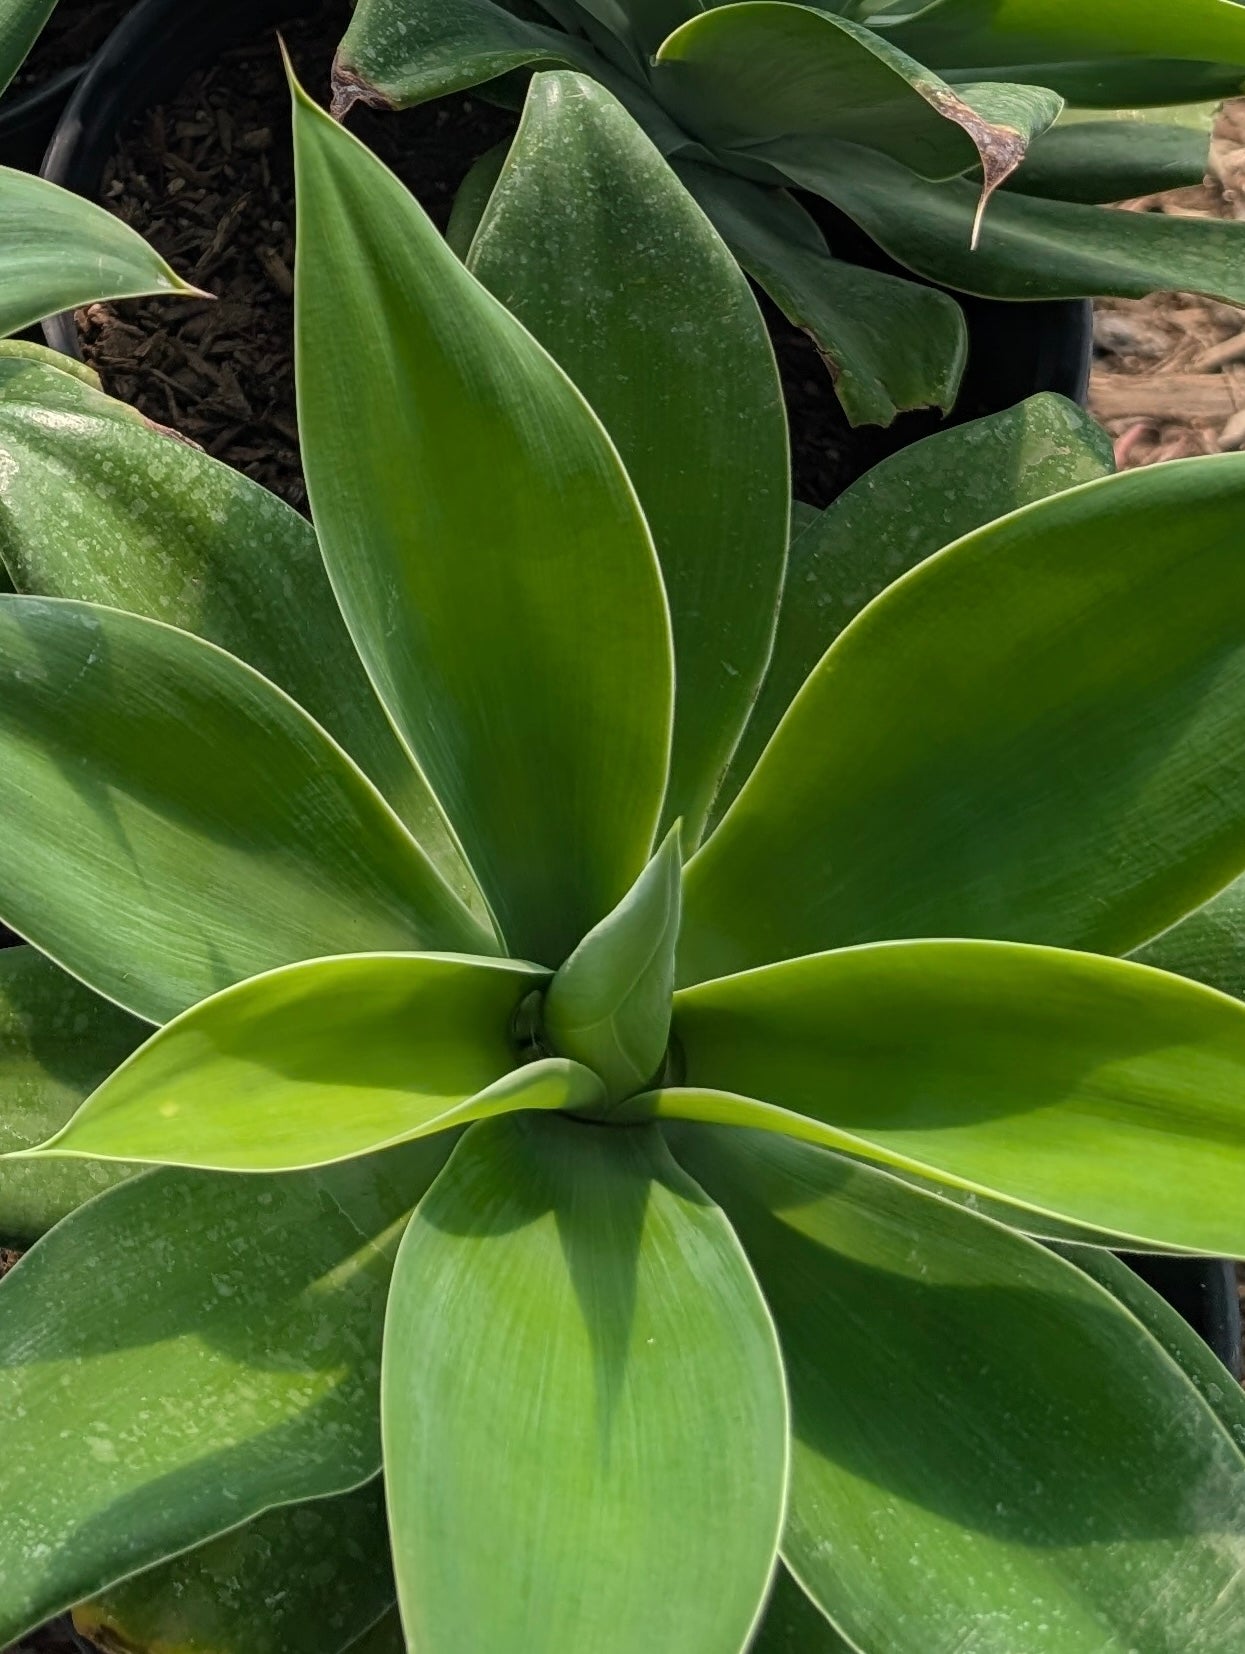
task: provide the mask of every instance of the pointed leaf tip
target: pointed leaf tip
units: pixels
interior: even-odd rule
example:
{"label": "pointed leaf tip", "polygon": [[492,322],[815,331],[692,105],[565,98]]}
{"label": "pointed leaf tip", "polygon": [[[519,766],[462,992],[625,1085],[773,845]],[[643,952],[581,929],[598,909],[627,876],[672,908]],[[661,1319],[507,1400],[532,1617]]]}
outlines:
{"label": "pointed leaf tip", "polygon": [[664,1056],[669,1034],[681,900],[680,822],[676,822],[628,894],[584,939],[557,972],[545,1002],[545,1032],[559,1052],[592,1069],[602,1080],[611,1103],[638,1092],[652,1079]]}

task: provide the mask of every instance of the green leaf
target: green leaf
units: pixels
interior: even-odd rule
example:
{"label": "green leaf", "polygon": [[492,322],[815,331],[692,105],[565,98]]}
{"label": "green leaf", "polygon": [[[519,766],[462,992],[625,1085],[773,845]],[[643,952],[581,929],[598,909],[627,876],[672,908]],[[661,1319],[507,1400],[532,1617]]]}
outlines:
{"label": "green leaf", "polygon": [[[671,607],[677,669],[676,716],[664,823],[683,817],[685,846],[695,847],[715,789],[749,712],[768,656],[785,560],[790,488],[785,415],[776,364],[760,313],[739,266],[650,142],[610,94],[583,76],[548,74],[535,78],[513,149],[470,252],[469,267],[541,341],[592,404],[619,449],[652,530]],[[576,180],[574,202],[567,202],[567,179]]]}
{"label": "green leaf", "polygon": [[809,332],[831,373],[839,399],[852,424],[890,425],[900,412],[931,406],[951,411],[967,357],[967,329],[960,306],[945,292],[832,258],[819,228],[791,196],[705,166],[678,160],[675,169],[741,264],[794,324]]}
{"label": "green leaf", "polygon": [[830,947],[899,936],[991,936],[1124,953],[1197,907],[1245,867],[1245,648],[1236,618],[1245,603],[1245,563],[1239,553],[1245,460],[1224,456],[1112,477],[1057,495],[989,525],[921,564],[866,608],[822,657],[722,824],[685,870],[680,978],[688,982]]}
{"label": "green leaf", "polygon": [[[101,389],[99,374],[85,362],[67,356],[61,352],[29,340],[0,338],[0,363],[6,364],[10,361],[20,361],[50,368],[79,381],[97,391]],[[135,410],[129,410],[134,417],[142,418]],[[5,373],[6,386],[12,376]]]}
{"label": "green leaf", "polygon": [[384,1615],[379,1621],[346,1649],[341,1654],[408,1654],[408,1649],[396,1606]]}
{"label": "green leaf", "polygon": [[378,1478],[352,1493],[273,1510],[210,1543],[128,1579],[73,1612],[76,1629],[104,1648],[147,1654],[345,1654],[391,1608],[394,1593],[382,1485]]}
{"label": "green leaf", "polygon": [[784,1509],[787,1419],[781,1364],[764,1304],[723,1215],[676,1169],[654,1129],[615,1129],[535,1116],[516,1116],[471,1129],[415,1217],[399,1254],[386,1327],[382,1388],[385,1459],[399,1598],[409,1643],[426,1654],[583,1654],[628,1654],[658,1646],[689,1654],[718,1654],[743,1647],[765,1596]]}
{"label": "green leaf", "polygon": [[688,129],[713,149],[748,151],[777,139],[805,147],[828,138],[873,147],[927,178],[946,179],[981,165],[983,200],[1019,165],[1028,142],[1057,118],[1063,99],[1031,87],[965,87],[957,90],[881,36],[845,18],[781,0],[746,0],[700,12],[666,40],[656,56],[654,89]]}
{"label": "green leaf", "polygon": [[[1245,1006],[1199,985],[1128,962],[1020,944],[972,941],[912,941],[841,950],[709,982],[676,995],[673,1030],[688,1088],[725,1097],[659,1092],[661,1113],[767,1125],[1120,1236],[1212,1254],[1245,1255],[1245,1215],[1236,1196],[1245,1173]],[[777,1110],[763,1120],[737,1098],[755,1098]]]}
{"label": "green leaf", "polygon": [[391,727],[362,669],[325,576],[314,531],[301,515],[244,475],[154,428],[131,408],[37,364],[0,362],[0,554],[20,591],[98,602],[179,626],[233,653],[282,687],[346,748],[388,799],[459,895],[480,902],[441,812]]}
{"label": "green leaf", "polygon": [[[69,976],[31,947],[11,947],[0,951],[0,1154],[37,1145],[64,1125],[84,1098],[142,1041],[149,1029]],[[0,1243],[28,1246],[80,1204],[129,1174],[129,1168],[95,1163],[60,1164],[0,1159]]]}
{"label": "green leaf", "polygon": [[1209,166],[1209,142],[1218,103],[1194,106],[1196,120],[1182,119],[1186,112],[1180,109],[1115,111],[1103,119],[1098,111],[1075,111],[1035,142],[1021,167],[1008,182],[1008,187],[1022,194],[1090,204],[1117,202],[1149,193],[1202,183]]}
{"label": "green leaf", "polygon": [[509,1031],[522,1000],[547,980],[547,972],[520,963],[444,955],[366,954],[297,964],[241,983],[195,1006],[163,1028],[98,1089],[40,1153],[171,1164],[227,1171],[286,1171],[328,1164],[515,1108],[587,1107],[600,1099],[600,1083],[573,1063],[553,1060],[521,1066]]}
{"label": "green leaf", "polygon": [[56,0],[0,0],[0,93],[8,85],[26,57],[55,6]]}
{"label": "green leaf", "polygon": [[669,1035],[676,945],[679,927],[681,869],[678,826],[676,822],[657,853],[621,904],[586,937],[557,972],[544,1000],[544,1030],[556,1050],[580,1062],[600,1076],[610,1102],[628,1096],[652,1080],[665,1055]]}
{"label": "green leaf", "polygon": [[792,1397],[794,1462],[783,1557],[855,1646],[901,1654],[953,1648],[970,1625],[975,1654],[1009,1654],[1038,1649],[1083,1654],[1234,1654],[1245,1608],[1245,1458],[1196,1389],[1143,1327],[1102,1288],[1044,1248],[879,1173],[796,1144],[739,1133],[696,1131],[677,1137],[676,1154],[725,1206],[756,1268],[779,1330]]}
{"label": "green leaf", "polygon": [[[0,166],[0,216],[4,225],[4,271],[0,294],[0,337],[18,332],[46,316],[96,301],[154,294],[204,296],[180,279],[144,240],[119,219],[80,196],[29,174]],[[0,53],[5,40],[0,32]]]}
{"label": "green leaf", "polygon": [[298,311],[299,418],[310,498],[326,562],[348,624],[378,692],[449,816],[512,953],[555,967],[628,889],[649,857],[666,781],[673,682],[669,619],[651,538],[618,454],[580,394],[526,330],[464,269],[406,190],[374,157],[298,92],[294,101],[299,210]]}
{"label": "green leaf", "polygon": [[0,912],[11,926],[89,985],[149,1021],[160,1022],[229,983],[284,963],[331,953],[447,947],[486,953],[493,948],[368,782],[330,738],[281,692],[232,656],[182,631],[110,609],[66,600],[0,596],[0,754],[7,804],[0,816]]}
{"label": "green leaf", "polygon": [[894,258],[920,275],[963,291],[1000,299],[1036,299],[1102,296],[1141,297],[1157,290],[1176,289],[1199,293],[1232,303],[1245,303],[1245,228],[1235,223],[1136,212],[1002,192],[994,197],[977,246],[971,243],[977,202],[972,185],[961,179],[933,184],[885,157],[856,146],[841,145],[811,165],[790,146],[770,146],[766,155],[794,183],[827,197]]}
{"label": "green leaf", "polygon": [[719,815],[744,783],[794,697],[827,648],[861,609],[903,574],[942,547],[1009,512],[1063,490],[1108,475],[1114,467],[1111,439],[1086,413],[1062,397],[1044,393],[1003,412],[931,435],[880,462],[836,499],[793,543],[770,666],[716,803]]}
{"label": "green leaf", "polygon": [[444,1161],[443,1141],[415,1145],[328,1172],[271,1178],[157,1171],[110,1190],[63,1221],[0,1284],[0,1415],[10,1422],[0,1466],[0,1637],[5,1643],[51,1615],[135,1572],[236,1527],[276,1505],[347,1491],[375,1475],[380,1463],[377,1392],[382,1318],[396,1246],[409,1212]]}
{"label": "green leaf", "polygon": [[507,140],[495,145],[478,158],[467,172],[455,196],[445,233],[447,243],[459,258],[467,263],[472,244],[510,152],[511,142]]}
{"label": "green leaf", "polygon": [[1241,877],[1165,932],[1132,952],[1131,957],[1138,961],[1203,983],[1245,1000],[1245,877]]}
{"label": "green leaf", "polygon": [[333,114],[341,119],[357,101],[388,107],[404,107],[487,82],[514,70],[532,66],[573,67],[584,57],[585,47],[567,35],[521,16],[492,0],[405,0],[398,6],[383,0],[359,0],[336,55],[332,72]]}
{"label": "green leaf", "polygon": [[842,1638],[811,1599],[794,1580],[785,1566],[779,1566],[764,1617],[753,1641],[749,1646],[749,1654],[857,1654],[856,1650]]}

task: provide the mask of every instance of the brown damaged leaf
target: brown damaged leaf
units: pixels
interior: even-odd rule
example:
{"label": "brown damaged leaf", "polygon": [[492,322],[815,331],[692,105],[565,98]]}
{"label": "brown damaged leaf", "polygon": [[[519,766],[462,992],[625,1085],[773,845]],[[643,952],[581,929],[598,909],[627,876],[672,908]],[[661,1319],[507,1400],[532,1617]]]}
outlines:
{"label": "brown damaged leaf", "polygon": [[939,113],[961,127],[971,139],[980,157],[982,166],[982,188],[972,229],[971,246],[974,251],[978,247],[986,208],[992,195],[1015,171],[1024,159],[1030,139],[1017,128],[990,122],[945,85],[920,84],[917,89]]}
{"label": "brown damaged leaf", "polygon": [[397,105],[351,65],[344,61],[340,52],[335,55],[331,71],[331,92],[330,113],[335,121],[342,122],[356,103],[361,103],[368,107],[389,111],[396,109]]}

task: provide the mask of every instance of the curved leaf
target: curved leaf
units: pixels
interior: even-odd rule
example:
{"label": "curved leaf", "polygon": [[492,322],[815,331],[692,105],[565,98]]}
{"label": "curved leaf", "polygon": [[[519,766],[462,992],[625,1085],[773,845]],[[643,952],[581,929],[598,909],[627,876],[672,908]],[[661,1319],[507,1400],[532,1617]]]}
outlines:
{"label": "curved leaf", "polygon": [[681,977],[690,981],[826,948],[897,936],[994,936],[1119,953],[1136,947],[1229,883],[1245,866],[1245,650],[1236,618],[1245,603],[1245,563],[1238,553],[1245,461],[1229,455],[1113,477],[1050,498],[969,535],[911,572],[867,608],[834,643],[801,691],[721,825],[685,871]]}
{"label": "curved leaf", "polygon": [[[683,818],[685,846],[695,847],[719,778],[741,731],[768,657],[785,559],[790,478],[782,395],[772,351],[759,310],[738,265],[647,138],[611,95],[584,76],[549,74],[535,78],[513,149],[471,248],[469,267],[541,341],[588,399],[618,446],[654,536],[672,614],[677,682],[674,740],[664,822]],[[576,180],[574,202],[567,202],[567,179]]]}
{"label": "curved leaf", "polygon": [[[34,1146],[62,1127],[83,1099],[143,1040],[149,1028],[83,986],[31,947],[19,946],[0,950],[0,1155]],[[76,1207],[129,1174],[129,1167],[96,1163],[54,1164],[0,1158],[0,1243],[29,1245]]]}
{"label": "curved leaf", "polygon": [[359,950],[446,947],[484,953],[491,945],[369,783],[316,724],[279,690],[230,655],[184,632],[111,609],[66,600],[0,596],[0,758],[5,778],[5,809],[0,815],[0,911],[7,922],[93,988],[156,1023],[233,981],[301,958]]}
{"label": "curved leaf", "polygon": [[54,8],[57,0],[0,0],[0,93],[4,90],[20,67]]}
{"label": "curved leaf", "polygon": [[749,1654],[858,1654],[857,1650],[843,1639],[804,1590],[796,1583],[785,1566],[779,1566],[764,1617],[753,1641],[749,1646]]}
{"label": "curved leaf", "polygon": [[333,115],[340,119],[359,101],[384,107],[404,107],[490,81],[510,71],[536,65],[571,67],[583,55],[571,37],[519,15],[494,0],[405,0],[398,6],[390,0],[360,0],[338,49],[332,71]]}
{"label": "curved leaf", "polygon": [[405,189],[374,157],[298,92],[294,102],[300,245],[297,275],[299,412],[310,498],[329,573],[356,644],[387,709],[446,810],[513,954],[554,966],[623,895],[648,859],[666,781],[673,686],[669,620],[652,542],[617,452],[577,390],[521,325],[464,269]]}
{"label": "curved leaf", "polygon": [[598,1081],[575,1064],[553,1060],[520,1066],[509,1030],[522,999],[547,980],[547,973],[515,962],[420,954],[368,955],[310,961],[247,980],[203,1002],[169,1023],[95,1091],[75,1116],[40,1152],[238,1171],[284,1171],[325,1165],[515,1108],[587,1107],[601,1096]]}
{"label": "curved leaf", "polygon": [[[1191,982],[1127,962],[1006,942],[895,942],[811,957],[704,984],[676,995],[674,1027],[688,1087],[755,1098],[777,1108],[771,1128],[812,1137],[1097,1229],[1199,1252],[1245,1256],[1245,1219],[1238,1196],[1245,1174],[1245,1006]],[[661,1112],[678,1114],[680,1093],[662,1092]],[[737,1117],[741,1109],[727,1097],[717,1118]],[[828,1131],[811,1130],[793,1116],[823,1122]],[[715,1113],[697,1100],[698,1117]]]}
{"label": "curved leaf", "polygon": [[1114,467],[1111,439],[1086,413],[1062,397],[1042,393],[1004,412],[938,432],[881,461],[837,498],[793,543],[770,666],[717,801],[719,814],[744,784],[789,705],[827,648],[858,612],[903,574],[945,545],[1024,505],[1111,473]]}
{"label": "curved leaf", "polygon": [[376,1391],[382,1318],[395,1249],[407,1215],[445,1159],[445,1141],[414,1145],[325,1173],[259,1179],[159,1170],[109,1191],[62,1222],[0,1284],[0,1417],[5,1420],[0,1470],[0,1636],[4,1641],[126,1576],[236,1527],[275,1505],[346,1491],[375,1475],[380,1463]]}
{"label": "curved leaf", "polygon": [[974,1654],[1002,1654],[1038,1648],[1081,1654],[1233,1654],[1245,1610],[1245,1457],[1194,1386],[1140,1323],[1093,1281],[1039,1245],[877,1172],[802,1146],[740,1133],[690,1131],[676,1140],[676,1154],[725,1205],[757,1270],[778,1326],[792,1395],[794,1468],[783,1557],[803,1585],[861,1649],[914,1654],[954,1648],[970,1623]]}
{"label": "curved leaf", "polygon": [[1235,881],[1176,924],[1136,950],[1129,956],[1137,961],[1201,982],[1240,999],[1245,999],[1245,875]]}
{"label": "curved leaf", "polygon": [[479,900],[439,809],[390,726],[354,651],[324,573],[314,531],[300,514],[240,473],[153,427],[131,408],[35,363],[0,362],[0,555],[20,591],[103,603],[190,630],[238,656],[282,687],[348,750],[387,798],[459,894]]}
{"label": "curved leaf", "polygon": [[745,269],[793,323],[810,333],[830,371],[840,401],[852,424],[891,424],[899,412],[929,406],[951,410],[967,357],[967,328],[961,309],[948,293],[833,259],[816,224],[790,195],[696,164],[679,160],[675,169]]}
{"label": "curved leaf", "polygon": [[781,1364],[765,1307],[728,1224],[673,1164],[653,1128],[618,1130],[559,1120],[517,1116],[471,1129],[417,1214],[400,1251],[386,1326],[382,1389],[386,1474],[399,1597],[409,1644],[428,1654],[582,1654],[629,1654],[649,1646],[707,1654],[742,1648],[765,1594],[782,1519],[786,1473],[786,1409]]}
{"label": "curved leaf", "polygon": [[1239,304],[1245,303],[1245,228],[1236,223],[1118,210],[1003,191],[994,197],[977,245],[973,241],[977,204],[973,186],[960,178],[932,184],[884,156],[857,146],[841,145],[811,163],[791,146],[769,145],[764,156],[795,184],[826,196],[896,260],[921,275],[969,293],[1008,300],[1106,296],[1139,297],[1172,287]]}
{"label": "curved leaf", "polygon": [[659,96],[710,148],[747,151],[776,139],[807,145],[828,138],[873,147],[930,179],[955,177],[981,164],[984,198],[1019,165],[1028,142],[1057,118],[1063,99],[1034,87],[953,87],[883,37],[846,18],[782,0],[743,0],[702,11],[668,37],[657,54],[653,85]]}
{"label": "curved leaf", "polygon": [[29,174],[0,166],[0,218],[4,226],[4,276],[0,291],[0,337],[17,332],[46,316],[96,301],[154,294],[205,296],[181,280],[144,240],[118,218],[80,196]]}
{"label": "curved leaf", "polygon": [[1201,184],[1209,168],[1209,144],[1217,103],[1195,106],[1195,119],[1188,119],[1180,108],[1155,111],[1129,110],[1113,112],[1110,118],[1091,118],[1090,111],[1077,111],[1038,139],[1027,154],[1024,165],[1009,179],[1008,187],[1020,193],[1082,203],[1111,203],[1158,191]]}
{"label": "curved leaf", "polygon": [[543,1009],[543,1027],[556,1050],[581,1062],[600,1077],[611,1101],[626,1097],[651,1081],[665,1056],[669,1033],[680,906],[679,824],[675,825],[652,861],[622,903],[590,933],[558,971],[546,994]]}
{"label": "curved leaf", "polygon": [[101,1596],[74,1609],[75,1628],[101,1646],[141,1654],[347,1654],[392,1606],[394,1593],[381,1482],[376,1479],[354,1492],[277,1509],[170,1562],[127,1579]]}

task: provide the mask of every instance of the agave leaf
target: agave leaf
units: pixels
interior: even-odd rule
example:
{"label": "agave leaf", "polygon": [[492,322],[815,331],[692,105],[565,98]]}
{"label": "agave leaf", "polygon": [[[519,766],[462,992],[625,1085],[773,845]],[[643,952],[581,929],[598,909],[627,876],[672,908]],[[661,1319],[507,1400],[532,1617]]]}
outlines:
{"label": "agave leaf", "polygon": [[[688,1087],[707,1094],[686,1100],[695,1117],[761,1125],[849,1150],[1112,1234],[1198,1252],[1245,1257],[1245,1216],[1235,1195],[1245,1177],[1245,1005],[1199,985],[1125,961],[1019,944],[969,941],[912,941],[854,948],[792,961],[704,984],[675,996],[674,1030]],[[659,1092],[661,1113],[677,1115],[685,1108],[681,1091]],[[764,1121],[737,1098],[758,1098],[774,1110]]]}
{"label": "agave leaf", "polygon": [[749,1648],[749,1654],[859,1654],[858,1650],[843,1638],[810,1597],[795,1581],[783,1564],[777,1571],[763,1620]]}
{"label": "agave leaf", "polygon": [[544,1030],[557,1050],[587,1066],[601,1078],[611,1102],[630,1095],[652,1080],[665,1055],[669,1033],[680,906],[679,824],[675,825],[647,868],[620,905],[587,936],[558,971],[544,1000]]}
{"label": "agave leaf", "polygon": [[657,55],[653,84],[658,95],[696,136],[714,150],[748,152],[779,139],[805,150],[829,139],[870,146],[931,180],[955,177],[981,165],[983,201],[1017,168],[1030,141],[1054,122],[1064,103],[1057,95],[1034,87],[968,86],[955,89],[886,39],[845,18],[782,0],[746,0],[700,12],[665,41]]}
{"label": "agave leaf", "polygon": [[803,1585],[859,1648],[906,1654],[953,1648],[969,1622],[980,1654],[1015,1654],[1022,1649],[1200,1654],[1231,1654],[1238,1646],[1245,1596],[1245,1457],[1196,1388],[1141,1324],[1090,1278],[1037,1244],[879,1173],[800,1145],[733,1132],[694,1132],[675,1140],[676,1154],[724,1205],[746,1246],[778,1325],[793,1402],[793,1468],[784,1559]]}
{"label": "agave leaf", "polygon": [[[0,1150],[4,1155],[38,1144],[63,1126],[83,1100],[144,1038],[149,1028],[81,985],[33,948],[21,946],[0,950]],[[44,1164],[0,1158],[0,1243],[28,1246],[75,1208],[129,1174],[131,1167],[87,1162]]]}
{"label": "agave leaf", "polygon": [[1130,957],[1143,963],[1193,979],[1245,1000],[1245,877],[1239,878],[1171,928],[1135,950]]}
{"label": "agave leaf", "polygon": [[561,31],[546,27],[491,0],[405,0],[401,7],[378,0],[360,0],[337,51],[332,73],[333,114],[341,119],[357,101],[388,107],[404,107],[490,81],[511,71],[532,66],[573,67],[583,59],[586,47]]}
{"label": "agave leaf", "polygon": [[[0,292],[0,337],[18,332],[47,315],[95,301],[153,294],[206,296],[180,279],[144,240],[114,215],[75,194],[32,175],[0,166],[0,217],[4,226],[4,277]],[[4,16],[0,12],[0,54],[4,51]]]}
{"label": "agave leaf", "polygon": [[1086,413],[1062,397],[1043,393],[1003,412],[932,435],[883,460],[836,499],[793,543],[770,666],[714,808],[718,816],[743,785],[792,700],[827,648],[858,612],[903,574],[945,545],[1024,505],[1111,473],[1114,465],[1111,439]]}
{"label": "agave leaf", "polygon": [[0,1413],[9,1423],[0,1470],[0,1637],[5,1643],[63,1608],[282,1504],[347,1491],[374,1476],[380,1464],[376,1387],[382,1317],[395,1250],[407,1215],[445,1159],[444,1140],[415,1145],[327,1172],[269,1178],[158,1170],[108,1191],[70,1216],[31,1250],[0,1285]]}
{"label": "agave leaf", "polygon": [[1236,618],[1245,602],[1245,564],[1238,553],[1245,459],[1223,456],[1104,479],[1041,501],[971,534],[906,575],[858,616],[822,658],[720,826],[685,871],[681,977],[686,982],[826,948],[898,936],[992,936],[1125,953],[1200,905],[1240,873],[1245,863],[1245,650]]}
{"label": "agave leaf", "polygon": [[367,948],[408,950],[442,946],[486,953],[492,946],[366,779],[318,726],[278,689],[233,657],[185,632],[114,610],[66,600],[0,596],[0,756],[5,776],[5,809],[0,815],[0,911],[8,923],[97,991],[155,1023],[236,980],[294,960]]}
{"label": "agave leaf", "polygon": [[[717,783],[746,719],[768,657],[785,559],[790,486],[785,417],[776,366],[759,309],[736,262],[648,139],[609,93],[582,75],[550,74],[536,77],[510,157],[472,246],[469,267],[539,339],[586,396],[616,442],[653,533],[671,608],[677,668],[675,731],[664,823],[683,818],[685,847],[695,847]],[[573,212],[566,205],[566,179],[577,179]]]}
{"label": "agave leaf", "polygon": [[1201,183],[1208,169],[1210,139],[1219,104],[1212,102],[1180,108],[1067,111],[1059,123],[1037,140],[1007,186],[1021,193],[1081,203],[1111,203],[1154,192]]}
{"label": "agave leaf", "polygon": [[372,1627],[344,1650],[341,1654],[408,1654],[408,1648],[396,1607],[389,1611]]}
{"label": "agave leaf", "polygon": [[296,91],[295,136],[299,202],[298,317],[299,412],[310,499],[331,580],[377,691],[451,819],[512,954],[555,966],[627,890],[649,857],[667,776],[673,680],[669,618],[651,538],[618,454],[581,395],[527,331],[464,269],[404,187],[362,146]]}
{"label": "agave leaf", "polygon": [[381,1481],[377,1478],[352,1493],[275,1509],[205,1545],[128,1579],[73,1611],[76,1629],[104,1648],[143,1654],[347,1654],[392,1606],[394,1593]]}
{"label": "agave leaf", "polygon": [[280,685],[346,748],[389,800],[458,894],[480,902],[436,802],[391,728],[356,655],[324,573],[314,532],[301,515],[244,475],[156,429],[129,407],[37,363],[0,362],[0,554],[20,591],[107,604],[190,630],[231,652]]}
{"label": "agave leaf", "polygon": [[54,8],[56,0],[0,0],[0,94],[5,89],[20,67]]}
{"label": "agave leaf", "polygon": [[505,140],[492,147],[477,159],[468,171],[455,195],[445,233],[447,243],[460,259],[468,263],[471,246],[487,208],[510,151],[511,143]]}
{"label": "agave leaf", "polygon": [[833,259],[818,226],[790,195],[714,169],[679,159],[675,169],[741,264],[794,324],[808,330],[830,370],[840,402],[852,423],[888,425],[903,411],[934,405],[948,412],[954,403],[967,355],[967,332],[962,310],[949,293]]}
{"label": "agave leaf", "polygon": [[1004,191],[994,198],[977,246],[971,242],[977,202],[972,185],[961,178],[933,184],[876,152],[844,144],[810,162],[788,144],[768,148],[767,155],[792,182],[829,198],[901,264],[923,276],[965,292],[1003,299],[1039,299],[1110,295],[1137,298],[1158,290],[1180,289],[1239,304],[1245,303],[1245,229],[1235,223],[1131,212]]}
{"label": "agave leaf", "polygon": [[[71,358],[58,351],[29,339],[0,339],[0,363],[6,364],[11,361],[20,361],[54,369],[98,391],[102,388],[99,376],[86,362]],[[128,409],[132,416],[141,419],[136,409]],[[4,375],[6,390],[12,376]]]}
{"label": "agave leaf", "polygon": [[523,998],[548,979],[544,971],[516,962],[427,954],[366,955],[309,961],[242,982],[172,1020],[96,1090],[70,1122],[38,1152],[238,1171],[286,1171],[328,1164],[515,1108],[586,1107],[600,1100],[600,1083],[573,1063],[553,1060],[520,1066],[508,1031]]}
{"label": "agave leaf", "polygon": [[473,1127],[420,1207],[399,1254],[386,1326],[382,1387],[385,1463],[399,1598],[409,1643],[427,1654],[583,1654],[627,1654],[658,1647],[708,1654],[742,1648],[765,1596],[782,1519],[786,1471],[786,1408],[780,1361],[765,1306],[723,1215],[674,1167],[655,1129],[617,1130],[533,1115]]}

